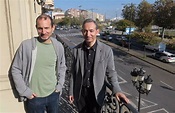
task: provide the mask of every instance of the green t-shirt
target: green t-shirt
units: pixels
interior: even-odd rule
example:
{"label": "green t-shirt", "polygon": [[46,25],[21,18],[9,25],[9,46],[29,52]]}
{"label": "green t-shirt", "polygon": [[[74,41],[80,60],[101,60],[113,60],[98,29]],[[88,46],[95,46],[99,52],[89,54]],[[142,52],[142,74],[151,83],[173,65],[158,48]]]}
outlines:
{"label": "green t-shirt", "polygon": [[50,44],[40,43],[38,40],[37,43],[37,53],[36,60],[32,76],[30,84],[30,87],[35,94],[36,92],[37,97],[45,97],[49,95],[55,90],[57,82],[56,71],[56,54],[52,43]]}

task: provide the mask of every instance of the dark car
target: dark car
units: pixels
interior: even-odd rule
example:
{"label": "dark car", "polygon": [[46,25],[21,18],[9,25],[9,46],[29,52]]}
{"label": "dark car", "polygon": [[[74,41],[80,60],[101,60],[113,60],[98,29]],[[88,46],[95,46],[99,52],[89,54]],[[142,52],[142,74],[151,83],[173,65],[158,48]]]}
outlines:
{"label": "dark car", "polygon": [[128,39],[124,36],[116,36],[115,38],[117,41],[124,40]]}
{"label": "dark car", "polygon": [[130,46],[131,48],[131,40],[130,42],[128,38],[120,38],[122,39],[118,40],[118,44],[121,46],[125,47],[129,47]]}

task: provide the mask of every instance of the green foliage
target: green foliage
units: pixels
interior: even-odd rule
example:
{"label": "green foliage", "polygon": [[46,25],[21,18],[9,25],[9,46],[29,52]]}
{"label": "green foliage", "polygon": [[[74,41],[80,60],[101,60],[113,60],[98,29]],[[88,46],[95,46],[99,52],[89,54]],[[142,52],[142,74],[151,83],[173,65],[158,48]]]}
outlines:
{"label": "green foliage", "polygon": [[117,22],[116,22],[115,26],[116,25],[118,30],[125,31],[126,28],[129,27],[135,27],[134,23],[131,21],[124,19],[126,20],[121,20]]}
{"label": "green foliage", "polygon": [[[146,0],[142,0],[138,7],[135,7],[135,4],[128,4],[124,5],[122,12],[122,14],[123,18],[134,22],[137,27],[138,27],[140,31],[144,31],[147,26],[151,24],[158,25],[156,26],[162,27],[167,29],[174,28],[175,28],[175,4],[174,0],[156,0],[153,4],[149,4]],[[120,29],[124,29],[122,28],[120,27]],[[161,33],[164,34],[164,32]]]}
{"label": "green foliage", "polygon": [[174,50],[175,50],[175,40],[173,43],[169,43],[167,44],[167,48]]}
{"label": "green foliage", "polygon": [[175,2],[172,1],[174,0],[157,0],[154,4],[154,8],[153,6],[154,12],[154,23],[159,26],[165,28],[171,28],[175,27],[175,17],[174,19],[175,15],[174,17],[175,11]]}
{"label": "green foliage", "polygon": [[135,20],[135,24],[139,27],[140,31],[144,30],[142,29],[148,26],[149,24],[150,26],[150,24],[153,20],[152,9],[152,5],[147,2],[148,1],[143,0],[138,6],[137,9],[136,13],[137,11],[137,15]]}
{"label": "green foliage", "polygon": [[129,20],[134,22],[136,15],[136,8],[135,4],[131,3],[132,4],[128,4],[124,5],[124,7],[122,11],[122,14],[125,19]]}
{"label": "green foliage", "polygon": [[155,44],[161,41],[161,40],[158,36],[157,34],[153,33],[138,32],[137,32],[135,32],[131,35],[131,39],[132,38],[139,42],[147,44]]}
{"label": "green foliage", "polygon": [[152,32],[151,27],[149,24],[148,26],[144,27],[145,32],[147,33],[151,33]]}
{"label": "green foliage", "polygon": [[56,25],[63,20],[59,19],[54,19],[53,21],[55,25]]}
{"label": "green foliage", "polygon": [[80,19],[73,17],[74,18],[66,17],[60,20],[56,20],[55,18],[54,22],[60,26],[68,26],[77,25],[81,25]]}

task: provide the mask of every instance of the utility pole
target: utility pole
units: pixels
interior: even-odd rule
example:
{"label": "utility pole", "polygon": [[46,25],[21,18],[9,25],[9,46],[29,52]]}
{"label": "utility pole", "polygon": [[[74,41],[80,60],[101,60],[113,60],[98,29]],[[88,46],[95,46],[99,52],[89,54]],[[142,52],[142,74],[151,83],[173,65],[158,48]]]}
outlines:
{"label": "utility pole", "polygon": [[117,20],[117,10],[116,12],[116,22]]}
{"label": "utility pole", "polygon": [[77,7],[79,7],[79,20],[81,16],[81,8],[82,6],[81,5]]}
{"label": "utility pole", "polygon": [[97,9],[92,8],[90,9],[92,13],[92,19],[94,19],[93,13],[95,9],[96,11]]}

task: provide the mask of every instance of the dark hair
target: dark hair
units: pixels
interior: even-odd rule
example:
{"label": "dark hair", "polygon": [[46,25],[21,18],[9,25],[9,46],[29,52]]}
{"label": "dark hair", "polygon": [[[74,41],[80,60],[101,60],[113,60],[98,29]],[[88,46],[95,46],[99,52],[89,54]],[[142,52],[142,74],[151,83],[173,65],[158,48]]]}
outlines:
{"label": "dark hair", "polygon": [[84,25],[87,23],[92,22],[96,25],[96,29],[98,29],[99,28],[97,22],[94,20],[90,18],[89,18],[85,20],[82,25],[82,28],[84,28]]}
{"label": "dark hair", "polygon": [[39,15],[36,19],[36,28],[37,26],[37,21],[43,19],[45,20],[50,19],[52,28],[54,24],[52,17],[51,19],[51,16],[50,16],[46,14],[43,14]]}

